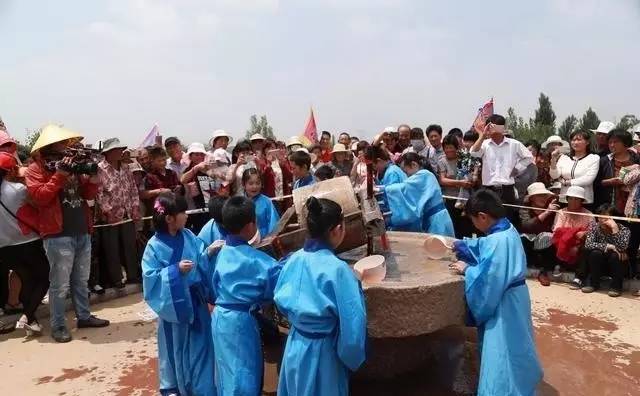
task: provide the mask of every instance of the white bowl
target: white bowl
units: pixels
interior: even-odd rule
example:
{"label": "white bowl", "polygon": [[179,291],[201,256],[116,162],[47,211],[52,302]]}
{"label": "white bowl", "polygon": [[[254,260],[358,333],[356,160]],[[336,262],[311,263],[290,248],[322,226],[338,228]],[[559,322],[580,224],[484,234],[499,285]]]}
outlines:
{"label": "white bowl", "polygon": [[430,235],[425,241],[423,246],[426,251],[427,256],[432,259],[437,260],[441,259],[446,256],[452,247],[443,236],[437,235]]}
{"label": "white bowl", "polygon": [[354,266],[354,271],[358,274],[360,274],[361,281],[365,283],[379,283],[386,277],[386,272],[385,258],[381,255],[372,255],[359,260]]}

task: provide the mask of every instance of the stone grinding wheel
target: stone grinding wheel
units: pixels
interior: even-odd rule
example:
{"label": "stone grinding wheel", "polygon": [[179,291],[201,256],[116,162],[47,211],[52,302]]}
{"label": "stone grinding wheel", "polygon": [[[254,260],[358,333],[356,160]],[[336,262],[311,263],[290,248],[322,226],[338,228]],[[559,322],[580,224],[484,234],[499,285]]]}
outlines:
{"label": "stone grinding wheel", "polygon": [[307,211],[305,207],[306,200],[311,196],[329,199],[337,203],[341,206],[345,216],[352,213],[360,211],[360,207],[350,180],[347,176],[340,177],[319,182],[315,184],[297,189],[293,191],[293,197],[294,205],[298,218],[298,222],[303,229],[306,224]]}

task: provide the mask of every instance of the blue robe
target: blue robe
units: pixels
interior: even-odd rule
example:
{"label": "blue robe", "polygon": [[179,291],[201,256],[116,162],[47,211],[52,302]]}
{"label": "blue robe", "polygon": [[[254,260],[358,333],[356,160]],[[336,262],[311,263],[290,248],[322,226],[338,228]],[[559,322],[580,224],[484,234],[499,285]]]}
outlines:
{"label": "blue robe", "polygon": [[407,179],[407,176],[401,168],[393,163],[389,163],[389,164],[385,170],[382,178],[379,180],[381,185],[386,186],[391,184],[398,183],[402,182]]}
{"label": "blue robe", "polygon": [[[158,314],[158,328],[159,380],[161,392],[178,391],[182,395],[213,395],[217,394],[214,382],[214,349],[210,331],[211,321],[207,303],[212,303],[214,299],[210,283],[209,262],[205,255],[203,243],[191,231],[184,229],[175,236],[164,233],[157,233],[148,242],[142,259],[143,287],[144,299],[152,310]],[[179,272],[178,262],[184,259],[192,260],[194,264],[193,269],[184,275]]]}
{"label": "blue robe", "polygon": [[267,196],[260,194],[253,198],[255,206],[257,226],[261,236],[264,237],[271,233],[276,227],[280,218],[280,217],[272,201]]}
{"label": "blue robe", "polygon": [[440,187],[434,175],[429,170],[419,170],[403,182],[389,185],[384,188],[385,196],[391,211],[391,217],[389,223],[389,229],[397,231],[424,232],[454,237],[455,235],[453,224],[449,214],[444,205]]}
{"label": "blue robe", "polygon": [[530,296],[525,281],[527,271],[526,258],[518,232],[506,219],[500,219],[488,232],[486,237],[455,242],[455,248],[458,258],[470,264],[465,273],[465,293],[471,324],[477,326],[481,361],[478,395],[534,395],[537,385],[544,375],[536,352],[532,323]]}
{"label": "blue robe", "polygon": [[292,189],[294,190],[303,187],[315,184],[315,180],[313,175],[310,172],[308,175],[302,178],[295,180],[294,184]]}
{"label": "blue robe", "polygon": [[211,245],[214,241],[219,240],[223,240],[227,237],[227,232],[219,226],[219,225],[214,219],[210,219],[203,227],[197,237],[202,240],[204,243],[205,248]]}
{"label": "blue robe", "polygon": [[278,396],[298,395],[313,396],[325,395],[330,396],[349,395],[349,371],[354,371],[365,361],[366,328],[366,311],[363,293],[358,281],[347,264],[335,256],[333,252],[323,243],[316,240],[307,240],[304,247],[293,254],[287,259],[277,284],[274,299],[278,308],[289,320],[291,327],[287,341],[279,377]]}
{"label": "blue robe", "polygon": [[249,246],[247,242],[233,235],[227,235],[225,246],[218,252],[213,276],[213,287],[217,297],[212,317],[212,324],[216,354],[216,384],[220,395],[260,395],[263,370],[263,360],[258,322],[252,314],[263,303],[272,301],[274,289],[282,266],[273,258]]}

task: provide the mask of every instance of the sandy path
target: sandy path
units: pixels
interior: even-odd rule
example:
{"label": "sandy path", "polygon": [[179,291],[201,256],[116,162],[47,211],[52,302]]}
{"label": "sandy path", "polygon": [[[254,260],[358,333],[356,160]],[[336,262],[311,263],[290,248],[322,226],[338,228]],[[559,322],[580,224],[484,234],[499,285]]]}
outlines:
{"label": "sandy path", "polygon": [[[157,383],[156,375],[155,324],[144,321],[140,314],[146,311],[146,307],[137,294],[95,306],[93,312],[112,321],[112,326],[106,329],[73,330],[74,341],[69,344],[56,344],[47,336],[26,340],[19,331],[0,337],[0,371],[6,380],[0,381],[0,394],[41,395],[155,395]],[[541,387],[542,395],[640,395],[640,300],[626,297],[615,299],[596,293],[588,295],[572,291],[562,284],[544,288],[534,282],[529,282],[533,302],[538,348],[545,370],[545,382]],[[392,385],[399,394],[424,394],[425,384],[404,382]],[[276,381],[275,365],[268,365],[265,387],[269,394],[273,394]],[[361,393],[355,388],[353,394]]]}

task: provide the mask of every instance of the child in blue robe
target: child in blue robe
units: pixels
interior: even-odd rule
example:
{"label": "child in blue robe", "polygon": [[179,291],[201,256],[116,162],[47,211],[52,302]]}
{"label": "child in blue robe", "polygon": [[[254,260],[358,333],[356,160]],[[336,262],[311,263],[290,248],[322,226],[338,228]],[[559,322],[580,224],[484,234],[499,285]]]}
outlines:
{"label": "child in blue robe", "polygon": [[228,233],[225,244],[217,254],[212,280],[214,292],[217,297],[212,317],[213,337],[216,350],[216,385],[220,395],[260,395],[263,369],[263,360],[258,322],[254,316],[260,305],[272,301],[274,289],[280,272],[281,266],[276,260],[262,252],[255,249],[248,244],[257,231],[255,208],[252,200],[241,195],[228,199],[223,208],[223,224]]}
{"label": "child in blue robe", "polygon": [[262,188],[262,181],[257,169],[252,168],[244,171],[242,178],[242,181],[246,196],[252,200],[255,206],[257,226],[261,237],[264,237],[271,233],[276,227],[280,218],[280,217],[272,201],[266,195],[261,194]]}
{"label": "child in blue robe", "polygon": [[519,234],[506,217],[506,212],[497,194],[487,190],[478,190],[468,201],[465,209],[477,229],[485,233],[486,237],[457,241],[454,248],[460,261],[450,266],[465,277],[465,293],[470,323],[477,327],[481,361],[478,395],[504,395],[525,396],[534,395],[543,374],[536,350],[532,325],[530,296],[525,281],[527,271],[526,258]]}
{"label": "child in blue robe", "polygon": [[153,221],[156,233],[149,241],[144,252],[142,263],[144,299],[152,310],[158,315],[158,345],[160,394],[165,395],[216,395],[216,388],[214,382],[214,350],[210,331],[211,321],[207,303],[214,303],[210,280],[209,268],[204,245],[190,230],[184,228],[187,220],[186,210],[187,206],[185,199],[168,192],[159,196],[154,204]]}
{"label": "child in blue robe", "polygon": [[403,231],[424,232],[454,237],[455,233],[452,220],[444,204],[440,186],[436,178],[430,171],[422,169],[420,156],[415,153],[405,153],[401,159],[401,167],[409,176],[405,181],[383,187],[387,203],[391,212],[391,217],[388,225],[390,230]]}
{"label": "child in blue robe", "polygon": [[293,190],[310,185],[315,184],[315,180],[311,171],[311,156],[306,149],[299,149],[290,154],[289,160],[291,165],[292,174],[294,178]]}
{"label": "child in blue robe", "polygon": [[[396,165],[392,162],[387,151],[381,147],[375,145],[366,147],[365,158],[366,160],[372,163],[376,176],[376,184],[381,188],[404,181],[407,177],[405,173]],[[382,213],[389,212],[390,209],[387,197],[383,195],[382,199],[379,203],[380,209]]]}
{"label": "child in blue robe", "polygon": [[210,246],[214,242],[220,240],[225,240],[227,233],[222,226],[222,208],[227,198],[219,196],[214,196],[209,201],[208,206],[209,214],[211,218],[203,227],[197,237],[204,242],[205,247]]}
{"label": "child in blue robe", "polygon": [[274,299],[278,308],[288,319],[291,325],[284,353],[278,387],[278,395],[332,396],[349,395],[349,375],[364,362],[367,324],[364,298],[359,282],[349,266],[335,255],[334,250],[343,240],[345,232],[342,210],[338,204],[329,200],[310,197],[306,205],[308,209],[307,226],[310,238],[306,240],[304,247],[291,255],[286,261],[277,284]]}

